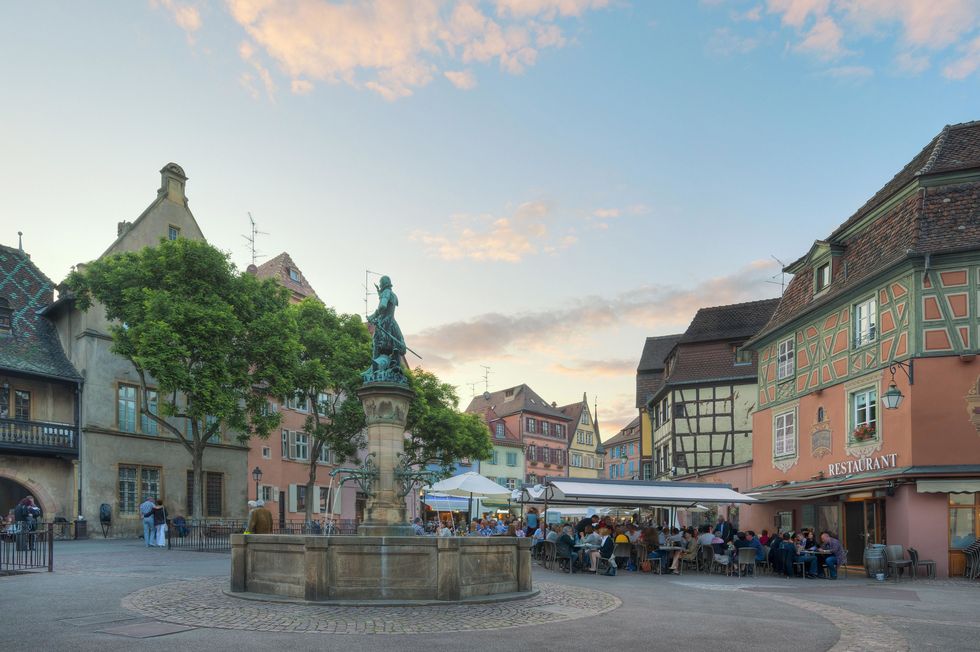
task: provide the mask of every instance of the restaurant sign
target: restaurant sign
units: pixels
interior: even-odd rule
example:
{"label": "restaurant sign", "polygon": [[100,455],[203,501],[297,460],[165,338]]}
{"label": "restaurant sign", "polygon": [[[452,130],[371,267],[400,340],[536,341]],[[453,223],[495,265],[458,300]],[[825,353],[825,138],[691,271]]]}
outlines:
{"label": "restaurant sign", "polygon": [[828,475],[832,477],[837,476],[896,468],[897,464],[897,453],[893,453],[871,457],[867,456],[854,460],[848,460],[843,462],[831,463],[828,466]]}

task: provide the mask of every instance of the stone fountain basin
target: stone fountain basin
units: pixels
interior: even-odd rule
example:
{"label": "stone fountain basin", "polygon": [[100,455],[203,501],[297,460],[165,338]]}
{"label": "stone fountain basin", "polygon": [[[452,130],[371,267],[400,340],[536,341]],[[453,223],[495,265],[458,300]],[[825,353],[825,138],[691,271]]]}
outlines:
{"label": "stone fountain basin", "polygon": [[524,598],[533,595],[531,579],[530,539],[510,537],[336,536],[232,534],[231,581],[229,595],[257,599],[277,598],[308,602],[335,602],[345,604],[423,604],[457,602],[476,602]]}

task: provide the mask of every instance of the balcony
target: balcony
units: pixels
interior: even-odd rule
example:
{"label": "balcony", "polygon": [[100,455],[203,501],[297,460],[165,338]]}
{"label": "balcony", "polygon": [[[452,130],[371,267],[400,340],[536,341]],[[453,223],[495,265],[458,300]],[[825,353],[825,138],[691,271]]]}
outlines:
{"label": "balcony", "polygon": [[69,424],[19,420],[0,418],[0,453],[74,457],[78,457],[78,427]]}

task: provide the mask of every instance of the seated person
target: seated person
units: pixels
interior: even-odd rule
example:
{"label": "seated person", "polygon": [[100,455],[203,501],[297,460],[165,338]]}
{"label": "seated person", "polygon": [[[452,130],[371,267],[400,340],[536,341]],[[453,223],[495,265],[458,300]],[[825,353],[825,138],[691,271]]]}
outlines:
{"label": "seated person", "polygon": [[609,569],[605,575],[616,576],[616,562],[613,557],[614,541],[608,528],[601,528],[598,534],[600,541],[599,547],[588,550],[590,564],[589,572],[597,572],[599,559],[601,558],[609,561]]}
{"label": "seated person", "polygon": [[829,569],[830,579],[834,580],[837,579],[837,567],[842,561],[846,563],[844,552],[839,540],[833,537],[829,532],[825,530],[820,534],[821,542],[821,549],[832,553],[824,559],[825,566]]}
{"label": "seated person", "polygon": [[683,561],[696,561],[699,550],[699,545],[698,540],[692,537],[689,532],[684,532],[682,536],[682,542],[684,545],[684,550],[674,552],[673,559],[670,568],[671,574],[678,574],[679,565]]}
{"label": "seated person", "polygon": [[556,542],[556,559],[560,560],[564,560],[569,564],[571,572],[575,572],[576,568],[580,566],[577,552],[574,548],[574,540],[572,536],[573,531],[571,526],[564,526],[562,533],[558,538]]}
{"label": "seated person", "polygon": [[586,526],[584,533],[584,537],[581,543],[584,545],[586,550],[592,550],[598,548],[601,544],[601,535],[590,526]]}
{"label": "seated person", "polygon": [[759,538],[757,538],[755,532],[750,530],[746,534],[748,545],[756,550],[756,556],[755,558],[757,562],[765,561],[766,560],[764,547]]}

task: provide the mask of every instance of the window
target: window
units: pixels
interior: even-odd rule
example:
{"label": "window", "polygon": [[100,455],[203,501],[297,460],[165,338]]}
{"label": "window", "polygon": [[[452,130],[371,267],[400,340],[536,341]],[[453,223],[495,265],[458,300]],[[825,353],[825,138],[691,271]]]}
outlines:
{"label": "window", "polygon": [[206,484],[205,506],[207,516],[212,517],[220,517],[223,513],[223,474],[219,472],[208,472],[205,474]]}
{"label": "window", "polygon": [[5,334],[9,334],[12,329],[12,309],[10,308],[8,300],[0,298],[0,333]]}
{"label": "window", "polygon": [[752,351],[739,347],[735,347],[734,356],[734,363],[736,366],[752,364]]}
{"label": "window", "polygon": [[498,451],[494,450],[493,450],[490,457],[489,462],[490,464],[494,465],[498,464]]}
{"label": "window", "polygon": [[282,459],[289,459],[289,430],[282,430],[281,435],[281,455]]}
{"label": "window", "polygon": [[31,392],[23,390],[14,390],[14,418],[18,420],[29,421],[31,418]]}
{"label": "window", "polygon": [[[142,433],[150,435],[155,435],[159,434],[158,428],[158,424],[149,417],[141,413],[140,428]],[[153,415],[158,415],[158,397],[157,390],[147,390],[148,408]]]}
{"label": "window", "polygon": [[584,425],[590,425],[591,423],[590,415],[588,411],[584,409],[582,415],[581,419],[581,423]]}
{"label": "window", "polygon": [[783,380],[792,377],[795,371],[795,359],[794,340],[792,337],[779,342],[777,354],[777,380]]}
{"label": "window", "polygon": [[517,489],[518,482],[516,478],[507,478],[505,485],[508,489],[513,490]]}
{"label": "window", "polygon": [[825,420],[825,411],[823,407],[819,407],[817,411],[817,415],[816,419],[817,423],[823,423]]}
{"label": "window", "polygon": [[687,416],[686,409],[684,404],[679,402],[673,404],[673,414],[674,418],[681,418]]}
{"label": "window", "polygon": [[326,513],[329,511],[328,507],[330,503],[329,500],[330,496],[329,495],[330,491],[329,487],[319,487],[319,513]]}
{"label": "window", "polygon": [[288,274],[291,281],[298,282],[300,281],[300,277],[298,271],[293,268],[288,268]]}
{"label": "window", "polygon": [[537,474],[531,473],[526,475],[526,479],[528,484],[532,485],[532,486],[537,484],[538,479],[536,475]]}
{"label": "window", "polygon": [[295,458],[301,460],[306,460],[309,458],[308,439],[307,433],[297,432],[294,434],[295,448]]}
{"label": "window", "polygon": [[528,445],[526,454],[527,460],[533,462],[537,460],[536,449],[536,445]]}
{"label": "window", "polygon": [[629,455],[631,456],[635,454],[635,444],[636,443],[632,442],[629,445]]}
{"label": "window", "polygon": [[831,282],[831,266],[829,262],[818,267],[816,271],[816,292],[821,292],[829,286]]}
{"label": "window", "polygon": [[[546,421],[541,421],[541,433],[546,436],[550,436],[550,423]],[[557,435],[557,425],[555,434]]]}
{"label": "window", "polygon": [[517,466],[517,456],[516,452],[506,452],[506,464],[509,466]]}
{"label": "window", "polygon": [[642,465],[642,478],[644,481],[648,481],[652,479],[652,468],[651,463],[647,462]]}
{"label": "window", "polygon": [[274,488],[270,486],[261,486],[262,501],[270,502],[274,500]]}
{"label": "window", "polygon": [[869,389],[853,393],[851,397],[852,404],[853,430],[850,437],[854,441],[863,441],[877,438],[877,389]]}
{"label": "window", "polygon": [[495,426],[495,437],[499,439],[505,438],[505,427],[503,422],[498,422]]}
{"label": "window", "polygon": [[173,241],[179,238],[180,232],[180,228],[173,225],[168,225],[168,240]]}
{"label": "window", "polygon": [[161,468],[136,465],[120,465],[118,469],[118,501],[120,513],[138,514],[138,506],[145,497],[158,498],[161,494],[161,488],[160,484],[161,474]]}
{"label": "window", "polygon": [[854,346],[859,347],[875,341],[876,337],[876,324],[877,320],[876,305],[876,300],[873,298],[859,304],[854,307]]}
{"label": "window", "polygon": [[262,447],[261,452],[263,458],[266,459],[271,459],[271,448],[269,447]]}
{"label": "window", "polygon": [[978,509],[976,505],[978,493],[949,493],[949,547],[953,549],[966,549],[976,538],[976,513]]}
{"label": "window", "polygon": [[117,388],[117,428],[124,432],[136,433],[136,428],[137,403],[136,394],[137,390],[135,386],[130,385],[120,384]]}
{"label": "window", "polygon": [[791,411],[786,413],[776,415],[774,421],[774,457],[783,457],[795,455],[796,449],[795,412]]}
{"label": "window", "polygon": [[526,428],[527,432],[533,433],[537,432],[537,424],[536,419],[528,417],[526,420]]}
{"label": "window", "polygon": [[565,426],[561,424],[554,424],[554,436],[563,439],[565,438]]}
{"label": "window", "polygon": [[330,464],[331,460],[330,449],[325,443],[321,445],[320,452],[318,459],[319,462],[325,464]]}
{"label": "window", "polygon": [[669,419],[668,399],[664,398],[660,403],[659,410],[659,425],[666,423]]}
{"label": "window", "polygon": [[301,392],[297,392],[294,396],[287,399],[287,407],[299,411],[304,412],[308,412],[307,399],[305,394]]}
{"label": "window", "polygon": [[578,467],[582,467],[582,458],[581,454],[573,453],[571,457],[571,466]]}
{"label": "window", "polygon": [[306,485],[296,485],[296,512],[305,512],[306,508]]}

